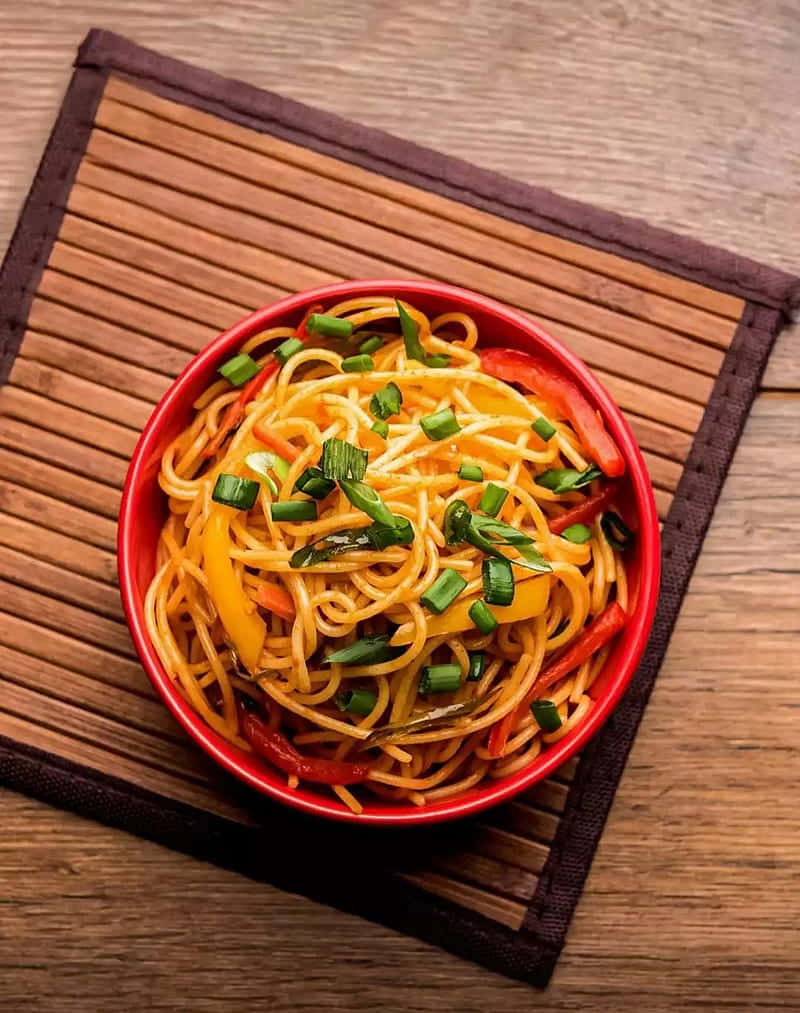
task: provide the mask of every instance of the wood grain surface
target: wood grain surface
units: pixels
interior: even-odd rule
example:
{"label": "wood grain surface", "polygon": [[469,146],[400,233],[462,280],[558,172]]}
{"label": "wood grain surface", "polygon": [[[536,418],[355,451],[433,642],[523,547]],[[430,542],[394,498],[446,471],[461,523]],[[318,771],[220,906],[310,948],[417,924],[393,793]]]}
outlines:
{"label": "wood grain surface", "polygon": [[[747,428],[552,985],[545,997],[419,942],[10,794],[0,794],[0,997],[13,1010],[175,1009],[481,1010],[517,1007],[565,1010],[800,1008],[800,832],[797,819],[800,609],[800,515],[786,477],[800,466],[800,352],[797,326],[780,340]],[[116,3],[98,1],[0,9],[6,51],[0,81],[6,114],[0,124],[0,236],[7,238],[63,89],[74,46],[91,23],[124,31],[140,42],[544,185],[696,235],[796,271],[800,268],[800,207],[796,199],[800,128],[800,9],[792,4],[645,2],[472,4],[304,3],[286,9],[279,3]],[[108,571],[111,532],[87,531],[86,578]],[[130,418],[155,394],[143,370]],[[3,515],[25,545],[24,522]],[[115,604],[102,598],[94,608],[113,618]],[[143,698],[139,721],[157,720]],[[53,534],[53,558],[65,550]]]}

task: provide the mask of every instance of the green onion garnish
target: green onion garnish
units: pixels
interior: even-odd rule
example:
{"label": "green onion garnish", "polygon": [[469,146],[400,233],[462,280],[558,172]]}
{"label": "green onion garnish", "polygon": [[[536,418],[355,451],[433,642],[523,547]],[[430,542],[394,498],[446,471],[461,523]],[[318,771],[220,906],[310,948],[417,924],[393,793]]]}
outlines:
{"label": "green onion garnish", "polygon": [[396,515],[392,515],[393,519],[391,526],[376,522],[364,529],[372,547],[381,551],[391,546],[412,544],[414,537],[414,530],[410,521],[403,517]]}
{"label": "green onion garnish", "polygon": [[536,548],[532,537],[504,522],[476,514],[472,517],[467,529],[465,538],[471,544],[490,555],[500,558],[508,558],[498,551],[497,546],[514,546],[522,558],[513,560],[514,564],[539,573],[552,572],[552,566]]}
{"label": "green onion garnish", "polygon": [[276,454],[274,457],[274,469],[281,482],[285,481],[288,475],[290,468],[290,463]]}
{"label": "green onion garnish", "polygon": [[424,362],[426,357],[426,352],[419,339],[419,328],[417,324],[398,300],[395,300],[398,312],[405,348],[407,358]]}
{"label": "green onion garnish", "polygon": [[468,505],[462,499],[456,499],[447,506],[444,513],[443,529],[446,545],[457,545],[465,540],[472,515]]}
{"label": "green onion garnish", "polygon": [[306,332],[314,333],[333,338],[349,338],[353,332],[353,325],[350,320],[321,314],[310,314],[306,324]]}
{"label": "green onion garnish", "polygon": [[339,484],[346,497],[353,506],[367,514],[373,520],[388,526],[392,526],[394,516],[383,502],[379,494],[371,487],[362,482],[349,479],[342,479]]}
{"label": "green onion garnish", "polygon": [[490,482],[487,486],[478,505],[478,509],[490,516],[494,517],[498,514],[504,503],[508,495],[508,491]]}
{"label": "green onion garnish", "polygon": [[369,715],[375,707],[377,700],[377,696],[374,692],[364,689],[350,689],[339,693],[335,699],[337,707],[342,711],[363,716]]}
{"label": "green onion garnish", "polygon": [[420,425],[427,438],[432,441],[439,441],[449,437],[460,431],[460,426],[451,407],[447,408],[420,419]]}
{"label": "green onion garnish", "polygon": [[293,337],[286,340],[276,347],[274,351],[275,357],[281,365],[285,365],[288,360],[303,349],[303,342]]}
{"label": "green onion garnish", "polygon": [[268,472],[276,469],[276,460],[274,455],[269,452],[255,452],[246,456],[245,461],[246,465],[263,479],[273,497],[277,497],[279,494],[278,486]]}
{"label": "green onion garnish", "polygon": [[556,429],[545,416],[541,415],[532,424],[531,428],[543,441],[547,442],[555,435]]}
{"label": "green onion garnish", "polygon": [[369,534],[370,527],[362,527],[331,532],[295,551],[290,559],[290,568],[303,568],[329,561],[332,557],[354,550],[368,550],[374,547]]}
{"label": "green onion garnish", "polygon": [[465,481],[475,482],[479,482],[483,481],[483,471],[481,467],[477,465],[467,464],[462,464],[459,469],[458,474],[459,478]]}
{"label": "green onion garnish", "polygon": [[370,355],[366,354],[360,354],[344,358],[341,362],[341,368],[344,373],[363,373],[373,370],[375,367],[374,361]]}
{"label": "green onion garnish", "polygon": [[515,587],[511,564],[507,559],[488,557],[482,561],[482,573],[484,600],[489,604],[504,606],[510,605],[514,600]]}
{"label": "green onion garnish", "polygon": [[468,652],[469,662],[469,666],[467,676],[467,681],[479,681],[484,674],[486,663],[486,654],[482,651],[473,651]]}
{"label": "green onion garnish", "polygon": [[592,536],[592,532],[590,528],[584,524],[580,523],[576,523],[568,527],[561,533],[561,537],[573,543],[579,544],[583,544],[590,540]]}
{"label": "green onion garnish", "polygon": [[466,580],[455,570],[445,568],[440,573],[436,580],[420,598],[421,603],[436,614],[442,614],[455,600],[461,593],[467,585]]}
{"label": "green onion garnish", "polygon": [[469,616],[473,623],[484,635],[492,633],[498,626],[497,620],[483,600],[478,600],[473,603],[469,610]]}
{"label": "green onion garnish", "polygon": [[567,468],[550,469],[537,476],[535,480],[536,484],[549,489],[557,494],[568,492],[581,488],[589,484],[594,480],[602,476],[602,471],[593,465],[583,471]]}
{"label": "green onion garnish", "polygon": [[274,502],[270,505],[272,521],[281,522],[288,522],[317,520],[317,505],[315,501],[302,500]]}
{"label": "green onion garnish", "polygon": [[299,476],[294,485],[294,491],[303,493],[312,497],[317,500],[324,500],[335,488],[335,482],[325,477],[321,469],[317,467],[307,467]]}
{"label": "green onion garnish", "polygon": [[402,393],[399,388],[393,381],[378,390],[372,397],[370,401],[370,411],[373,416],[379,419],[384,420],[398,413],[403,402]]}
{"label": "green onion garnish", "polygon": [[351,478],[359,481],[363,479],[366,472],[368,455],[366,451],[338,438],[329,438],[323,444],[320,466],[325,477],[329,479],[339,480]]}
{"label": "green onion garnish", "polygon": [[451,360],[450,355],[442,354],[431,354],[424,359],[426,367],[439,369],[448,367]]}
{"label": "green onion garnish", "polygon": [[359,352],[363,354],[370,355],[379,349],[383,344],[383,338],[379,335],[373,335],[363,341],[359,347]]}
{"label": "green onion garnish", "polygon": [[634,540],[634,534],[618,514],[612,511],[606,511],[601,518],[601,528],[608,543],[615,549],[619,551],[624,551],[631,547]]}
{"label": "green onion garnish", "polygon": [[387,423],[379,418],[371,427],[371,431],[376,433],[385,440],[388,436],[389,428]]}
{"label": "green onion garnish", "polygon": [[247,353],[241,353],[232,358],[219,367],[218,372],[234,386],[239,387],[248,381],[260,371],[261,367]]}
{"label": "green onion garnish", "polygon": [[258,482],[245,478],[238,477],[227,473],[220,473],[216,481],[212,495],[212,499],[221,504],[239,509],[249,510],[255,504],[260,486]]}
{"label": "green onion garnish", "polygon": [[392,659],[402,652],[405,648],[395,648],[389,645],[390,634],[383,634],[378,636],[362,638],[349,645],[334,652],[324,659],[324,663],[333,663],[351,666],[356,666],[381,663]]}
{"label": "green onion garnish", "polygon": [[461,682],[461,670],[458,664],[441,664],[439,665],[426,666],[422,668],[419,683],[419,692],[423,694],[445,692],[454,692],[459,689]]}
{"label": "green onion garnish", "polygon": [[562,721],[555,704],[549,700],[534,700],[531,705],[531,710],[536,721],[542,731],[549,732],[555,731],[561,727]]}

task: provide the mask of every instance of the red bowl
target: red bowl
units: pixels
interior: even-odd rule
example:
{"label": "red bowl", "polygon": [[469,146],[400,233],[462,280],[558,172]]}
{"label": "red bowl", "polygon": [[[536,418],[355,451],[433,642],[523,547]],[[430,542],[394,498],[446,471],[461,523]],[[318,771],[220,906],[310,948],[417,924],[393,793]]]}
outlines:
{"label": "red bowl", "polygon": [[[389,825],[435,822],[471,814],[509,798],[551,774],[597,733],[626,689],[647,642],[657,602],[660,570],[659,526],[651,484],[643,459],[630,429],[614,401],[584,363],[525,316],[489,298],[447,284],[429,281],[373,280],[338,283],[294,295],[251,314],[218,337],[187,365],[156,407],[137,444],[128,471],[119,517],[118,564],[122,599],[135,646],[151,681],[184,729],[222,767],[256,789],[301,810],[340,820]],[[166,512],[166,500],[156,481],[163,450],[192,419],[192,403],[214,379],[216,368],[246,340],[265,328],[297,324],[307,306],[319,302],[327,307],[345,299],[389,292],[411,302],[429,315],[459,310],[474,317],[483,343],[530,350],[553,361],[576,382],[600,412],[628,465],[623,492],[638,523],[637,541],[629,561],[632,613],[591,693],[596,702],[585,721],[515,775],[489,782],[427,807],[367,801],[362,815],[354,815],[332,796],[311,787],[288,788],[284,776],[235,747],[211,730],[183,699],[162,666],[146,630],[143,605],[146,591],[154,573],[157,540]]]}

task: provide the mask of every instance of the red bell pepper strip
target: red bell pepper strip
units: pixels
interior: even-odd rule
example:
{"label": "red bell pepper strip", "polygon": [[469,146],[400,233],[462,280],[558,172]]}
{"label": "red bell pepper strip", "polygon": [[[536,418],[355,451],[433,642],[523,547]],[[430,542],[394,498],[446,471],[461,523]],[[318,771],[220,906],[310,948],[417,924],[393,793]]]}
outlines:
{"label": "red bell pepper strip", "polygon": [[271,729],[258,715],[246,710],[240,717],[242,733],[257,754],[285,773],[296,776],[301,780],[332,785],[346,785],[364,782],[369,772],[369,767],[367,763],[356,764],[322,758],[302,756],[281,732]]}
{"label": "red bell pepper strip", "polygon": [[589,497],[579,504],[573,507],[560,516],[552,519],[548,522],[549,530],[554,534],[559,535],[572,525],[581,523],[585,524],[592,520],[610,505],[617,491],[615,484],[609,483],[598,494]]}
{"label": "red bell pepper strip", "polygon": [[[279,370],[279,364],[276,359],[272,359],[243,387],[238,397],[232,402],[228,406],[215,435],[203,452],[203,458],[213,457],[227,437],[243,420],[246,405],[253,400],[269,378]],[[306,325],[310,315],[321,311],[322,305],[315,305],[308,308],[295,332],[295,337],[303,342],[307,336]]]}
{"label": "red bell pepper strip", "polygon": [[509,737],[528,711],[530,705],[540,694],[542,690],[557,682],[593,655],[624,627],[628,617],[618,602],[612,602],[583,631],[579,637],[564,653],[541,672],[525,698],[515,709],[493,726],[488,741],[488,752],[493,758],[502,756]]}
{"label": "red bell pepper strip", "polygon": [[480,357],[483,371],[506,382],[519,384],[527,390],[540,396],[571,422],[581,441],[602,471],[610,477],[618,477],[625,473],[625,464],[621,454],[592,406],[574,382],[558,372],[556,368],[527,353],[512,349],[491,348],[484,351]]}

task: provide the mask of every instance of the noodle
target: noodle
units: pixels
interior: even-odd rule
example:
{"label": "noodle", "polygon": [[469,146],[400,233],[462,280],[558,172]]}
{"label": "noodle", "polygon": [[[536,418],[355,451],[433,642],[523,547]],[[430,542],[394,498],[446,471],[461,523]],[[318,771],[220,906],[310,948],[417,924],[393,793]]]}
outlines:
{"label": "noodle", "polygon": [[[540,752],[580,725],[593,706],[591,687],[611,651],[608,639],[552,683],[548,670],[587,635],[593,621],[614,601],[624,609],[630,592],[620,545],[608,540],[599,516],[587,517],[581,536],[555,534],[550,526],[569,509],[579,509],[605,486],[591,447],[581,442],[563,407],[543,393],[522,393],[482,367],[476,322],[461,312],[446,312],[432,319],[406,303],[402,325],[406,340],[396,332],[399,312],[394,297],[353,298],[325,311],[361,332],[350,343],[339,337],[273,327],[252,338],[240,350],[253,357],[264,383],[250,400],[227,379],[216,380],[194,403],[195,419],[163,452],[159,482],[170,506],[158,548],[158,568],[145,600],[148,631],[164,667],[187,701],[218,734],[244,750],[255,749],[286,774],[289,787],[316,780],[329,784],[339,800],[356,814],[362,811],[365,793],[422,806],[525,768]],[[323,498],[310,500],[295,484],[316,467],[329,441],[344,441],[369,455],[364,481],[394,518],[393,544],[369,543],[364,536],[371,518],[332,480]],[[514,604],[490,606],[501,622],[483,633],[459,605],[488,595],[484,561],[500,554],[512,562]],[[432,611],[426,599],[445,569],[465,582],[456,601]],[[342,371],[342,361],[379,327],[380,343],[364,371]],[[259,484],[251,507],[220,499],[218,480]],[[448,524],[454,510],[465,509],[473,530],[488,531],[483,542],[452,538]],[[362,663],[326,662],[327,655],[366,639],[376,652]],[[273,345],[300,337],[305,344],[272,375]],[[456,431],[432,438],[420,423],[439,416],[456,417]],[[490,492],[502,501],[494,513],[500,528],[474,528]],[[395,384],[403,403],[376,415],[375,396]],[[587,475],[586,480],[561,491],[555,482],[537,482],[547,475]],[[273,517],[273,503],[306,503],[299,513]],[[531,700],[550,701],[550,725],[528,707]],[[245,459],[257,451],[271,453],[263,475]],[[438,668],[453,681],[437,692],[427,681]],[[330,537],[351,538],[346,550],[326,553]],[[415,353],[405,329],[414,327],[425,354]],[[247,730],[262,722],[266,747]],[[413,536],[403,541],[396,532],[410,521]],[[332,772],[351,770],[352,777],[331,781]],[[461,465],[469,464],[473,478],[462,478]],[[498,727],[508,725],[504,738],[495,740]]]}

